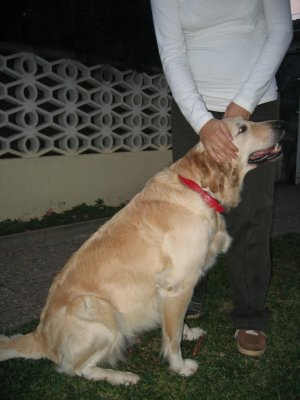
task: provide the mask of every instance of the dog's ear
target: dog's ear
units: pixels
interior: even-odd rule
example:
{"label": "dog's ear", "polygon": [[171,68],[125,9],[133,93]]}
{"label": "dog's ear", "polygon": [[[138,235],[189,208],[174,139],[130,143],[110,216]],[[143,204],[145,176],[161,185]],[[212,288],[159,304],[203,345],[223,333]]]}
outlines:
{"label": "dog's ear", "polygon": [[223,188],[224,184],[223,182],[224,176],[227,170],[226,163],[218,163],[210,156],[205,152],[200,153],[192,151],[188,156],[188,163],[193,169],[196,175],[200,177],[201,184],[203,188],[208,188],[211,192],[216,193],[220,191]]}
{"label": "dog's ear", "polygon": [[211,192],[215,193],[220,191],[220,189],[223,185],[222,179],[224,175],[223,172],[224,166],[218,163],[211,157],[206,153],[204,158],[203,156],[198,162],[198,166],[200,170],[201,176],[201,182],[204,187],[208,188]]}
{"label": "dog's ear", "polygon": [[194,171],[196,175],[200,176],[200,182],[203,188],[208,188],[211,192],[215,193],[219,192],[223,193],[225,190],[229,190],[231,188],[236,188],[240,179],[238,167],[231,162],[223,162],[217,163],[208,153],[204,152],[200,153],[196,151],[191,151],[187,156],[187,161]]}
{"label": "dog's ear", "polygon": [[231,198],[230,194],[234,194],[239,189],[241,176],[239,167],[237,164],[229,162],[225,162],[227,163],[222,163],[218,164],[219,166],[219,192],[226,197]]}

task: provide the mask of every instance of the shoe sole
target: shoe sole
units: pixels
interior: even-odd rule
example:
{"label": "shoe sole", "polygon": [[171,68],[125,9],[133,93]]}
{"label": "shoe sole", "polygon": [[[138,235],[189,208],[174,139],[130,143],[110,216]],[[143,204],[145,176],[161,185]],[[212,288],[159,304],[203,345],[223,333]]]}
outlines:
{"label": "shoe sole", "polygon": [[201,316],[201,312],[197,312],[199,313],[195,313],[187,315],[186,314],[186,319],[189,320],[193,320],[197,319]]}
{"label": "shoe sole", "polygon": [[265,351],[265,349],[255,351],[253,350],[244,349],[244,348],[240,346],[238,342],[237,343],[237,347],[239,351],[241,354],[253,357],[258,357],[262,355]]}

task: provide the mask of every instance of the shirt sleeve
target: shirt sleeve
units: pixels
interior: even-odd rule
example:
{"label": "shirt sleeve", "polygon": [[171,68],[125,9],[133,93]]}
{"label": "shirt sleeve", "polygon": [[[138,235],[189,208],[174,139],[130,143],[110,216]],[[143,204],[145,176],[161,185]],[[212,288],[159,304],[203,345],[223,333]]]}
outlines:
{"label": "shirt sleeve", "polygon": [[184,36],[180,20],[178,0],[151,0],[151,4],[156,37],[161,60],[165,75],[174,98],[181,110],[183,114],[194,130],[199,134],[200,130],[213,116],[206,108],[205,104],[200,94],[197,89],[188,61]]}
{"label": "shirt sleeve", "polygon": [[290,4],[290,0],[263,0],[264,11],[267,28],[267,39],[260,53],[259,57],[251,70],[247,80],[233,100],[237,104],[249,111],[252,112],[268,89],[271,84],[288,48],[293,36],[293,30]]}

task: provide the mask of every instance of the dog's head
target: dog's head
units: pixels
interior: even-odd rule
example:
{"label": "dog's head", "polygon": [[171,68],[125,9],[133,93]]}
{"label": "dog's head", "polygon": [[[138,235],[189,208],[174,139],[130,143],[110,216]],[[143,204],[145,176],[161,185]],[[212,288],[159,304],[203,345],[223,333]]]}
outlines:
{"label": "dog's head", "polygon": [[256,122],[246,121],[241,118],[228,118],[223,120],[228,127],[232,135],[234,144],[239,148],[238,159],[237,161],[241,166],[245,173],[261,164],[277,159],[281,154],[281,149],[279,142],[283,135],[284,129],[283,121],[277,121]]}
{"label": "dog's head", "polygon": [[257,123],[243,120],[239,117],[237,118],[227,118],[223,120],[228,127],[232,135],[233,143],[237,146],[239,150],[237,159],[233,159],[229,162],[223,162],[217,163],[205,150],[204,146],[201,142],[192,149],[178,164],[180,174],[195,180],[205,189],[211,192],[218,200],[229,208],[236,206],[238,204],[240,191],[244,177],[247,172],[263,163],[268,162],[277,158],[281,155],[281,149],[278,143],[283,134],[283,123],[280,121],[270,121]]}

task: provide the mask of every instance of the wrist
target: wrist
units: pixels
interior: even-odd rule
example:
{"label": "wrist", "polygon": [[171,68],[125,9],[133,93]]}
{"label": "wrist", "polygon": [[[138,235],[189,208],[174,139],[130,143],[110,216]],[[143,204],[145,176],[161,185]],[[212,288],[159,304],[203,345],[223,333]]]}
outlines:
{"label": "wrist", "polygon": [[208,114],[203,115],[200,120],[197,128],[196,131],[200,137],[202,129],[207,125],[210,121],[215,119],[213,115],[209,112],[206,113]]}

